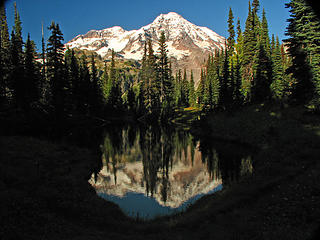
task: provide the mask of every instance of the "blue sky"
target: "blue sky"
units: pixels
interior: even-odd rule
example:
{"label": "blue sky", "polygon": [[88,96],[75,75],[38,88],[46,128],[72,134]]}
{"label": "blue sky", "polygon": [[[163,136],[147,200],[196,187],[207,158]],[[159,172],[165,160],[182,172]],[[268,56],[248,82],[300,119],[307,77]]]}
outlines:
{"label": "blue sky", "polygon": [[[15,0],[21,17],[24,40],[29,32],[32,38],[36,43],[39,50],[41,45],[41,23],[44,23],[45,28],[49,26],[52,20],[60,24],[66,42],[78,35],[83,34],[93,29],[97,30],[115,26],[120,26],[127,30],[138,29],[152,22],[160,13],[176,12],[183,16],[187,20],[199,26],[205,26],[211,29],[220,35],[227,37],[227,23],[229,7],[231,7],[235,17],[235,23],[238,16],[243,30],[248,10],[248,0],[157,0],[155,1],[145,0],[61,0]],[[274,34],[279,36],[280,40],[286,38],[284,35],[287,25],[286,21],[289,16],[289,11],[283,6],[290,0],[260,0],[261,8],[260,15],[264,6],[268,22],[270,35]],[[6,3],[7,16],[10,30],[12,29],[14,11],[13,6],[14,0],[8,0]],[[46,30],[45,37],[47,39],[50,33]]]}

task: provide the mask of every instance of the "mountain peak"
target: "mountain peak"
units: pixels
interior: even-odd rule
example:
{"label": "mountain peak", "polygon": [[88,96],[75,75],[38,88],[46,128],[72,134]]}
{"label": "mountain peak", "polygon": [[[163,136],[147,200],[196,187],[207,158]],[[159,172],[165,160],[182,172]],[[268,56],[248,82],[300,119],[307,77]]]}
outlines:
{"label": "mountain peak", "polygon": [[153,24],[163,24],[161,23],[169,24],[175,26],[179,25],[179,24],[189,22],[180,15],[178,13],[174,12],[170,12],[166,14],[160,14],[153,22]]}
{"label": "mountain peak", "polygon": [[111,48],[118,53],[117,55],[126,59],[142,60],[144,45],[147,38],[150,38],[154,44],[154,49],[158,48],[157,43],[162,32],[165,32],[168,55],[173,67],[173,74],[178,69],[185,69],[189,70],[193,69],[194,77],[197,82],[200,77],[201,69],[204,62],[210,54],[214,53],[216,49],[221,49],[225,47],[225,38],[220,36],[216,33],[208,28],[198,26],[188,21],[176,12],[171,12],[164,14],[160,14],[152,23],[137,30],[127,31],[118,26],[101,30],[92,30],[83,35],[79,35],[67,43],[66,47],[93,51],[105,58],[110,57]]}
{"label": "mountain peak", "polygon": [[175,12],[170,12],[166,14],[161,14],[157,17],[159,18],[170,19],[179,19],[183,18],[182,19],[184,18],[179,14]]}

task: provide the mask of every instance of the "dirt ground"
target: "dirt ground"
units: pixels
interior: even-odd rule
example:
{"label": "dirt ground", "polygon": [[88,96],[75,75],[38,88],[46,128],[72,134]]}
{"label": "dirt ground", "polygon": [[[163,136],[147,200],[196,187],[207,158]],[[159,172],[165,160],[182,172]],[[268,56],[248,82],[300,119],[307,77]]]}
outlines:
{"label": "dirt ground", "polygon": [[259,149],[255,155],[253,175],[244,178],[238,183],[216,194],[207,196],[201,199],[184,213],[147,222],[137,219],[128,219],[116,205],[99,198],[87,181],[93,172],[99,170],[101,161],[97,155],[88,150],[62,143],[52,142],[24,136],[0,136],[0,239],[311,239],[320,239],[320,125],[319,116],[307,114],[301,108],[283,109],[267,109],[263,107],[253,106],[242,112],[231,114],[213,114],[192,130],[200,134],[217,139],[221,138],[247,143]]}

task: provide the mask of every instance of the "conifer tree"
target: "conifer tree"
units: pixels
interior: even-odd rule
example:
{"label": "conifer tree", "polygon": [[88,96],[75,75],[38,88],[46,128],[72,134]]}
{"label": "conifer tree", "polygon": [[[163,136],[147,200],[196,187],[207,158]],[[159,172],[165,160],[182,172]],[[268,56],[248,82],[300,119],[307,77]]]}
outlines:
{"label": "conifer tree", "polygon": [[319,44],[316,43],[319,41],[319,22],[313,11],[304,0],[291,0],[286,6],[291,14],[288,20],[289,23],[286,34],[289,38],[284,41],[287,43],[289,53],[292,58],[292,64],[288,69],[288,73],[291,73],[296,82],[294,88],[293,97],[300,102],[306,102],[314,97],[315,89],[318,89],[318,84],[319,64]]}
{"label": "conifer tree", "polygon": [[17,9],[16,3],[14,3],[14,24],[11,36],[11,54],[10,58],[11,62],[11,73],[10,80],[12,84],[14,101],[17,107],[25,108],[24,101],[27,93],[25,84],[24,79],[24,74],[23,69],[24,71],[23,50],[22,29],[20,17],[19,13]]}
{"label": "conifer tree", "polygon": [[197,90],[197,102],[201,108],[204,103],[204,99],[205,83],[205,78],[204,73],[202,68],[201,70],[200,80]]}
{"label": "conifer tree", "polygon": [[48,76],[50,84],[51,92],[51,103],[54,109],[54,114],[58,119],[64,116],[65,112],[66,89],[67,85],[65,77],[64,54],[64,44],[62,43],[63,39],[63,35],[60,29],[59,24],[55,24],[53,21],[48,29],[51,31],[51,35],[48,40],[47,49],[47,57],[48,61],[47,66]]}
{"label": "conifer tree", "polygon": [[10,63],[10,41],[8,28],[6,14],[4,3],[0,4],[0,107],[3,106],[9,102],[8,93],[9,87],[10,87],[9,83]]}
{"label": "conifer tree", "polygon": [[269,36],[268,24],[266,16],[265,9],[263,9],[262,17],[261,28],[261,39],[260,41],[266,52],[268,57],[270,57],[271,53],[270,39]]}
{"label": "conifer tree", "polygon": [[76,57],[73,49],[71,50],[68,49],[65,54],[67,68],[67,77],[68,75],[70,89],[69,90],[69,95],[71,103],[70,109],[71,108],[74,110],[78,110],[80,109],[79,104],[81,101],[80,84],[80,72],[78,60]]}
{"label": "conifer tree", "polygon": [[207,61],[206,72],[207,73],[205,78],[204,93],[203,97],[204,107],[206,111],[212,110],[214,106],[213,93],[213,82],[215,77],[213,65],[213,56],[211,55],[210,54]]}
{"label": "conifer tree", "polygon": [[235,46],[236,52],[239,57],[239,62],[241,62],[243,55],[243,34],[241,29],[240,20],[238,17],[237,24],[237,42]]}
{"label": "conifer tree", "polygon": [[170,115],[172,114],[173,98],[173,86],[168,58],[167,53],[168,52],[167,48],[165,34],[162,30],[161,35],[159,41],[159,48],[158,69],[158,75],[160,87],[160,104],[162,109],[161,112],[162,118],[167,118],[169,114]]}
{"label": "conifer tree", "polygon": [[24,62],[24,84],[26,88],[26,90],[25,88],[26,93],[24,101],[27,108],[29,108],[31,103],[39,100],[40,87],[39,84],[39,72],[38,72],[35,64],[35,60],[36,52],[33,45],[31,40],[30,39],[30,34],[28,34],[28,37],[25,45]]}
{"label": "conifer tree", "polygon": [[89,93],[88,89],[90,89],[90,74],[85,54],[84,54],[80,57],[79,76],[79,86],[78,90],[77,97],[80,96],[79,97],[77,101],[77,108],[80,113],[84,114],[88,114],[89,112]]}
{"label": "conifer tree", "polygon": [[145,92],[144,86],[145,88],[145,83],[147,80],[146,76],[147,60],[146,62],[147,56],[147,42],[145,42],[144,47],[144,52],[143,54],[141,68],[139,72],[138,83],[138,92],[137,101],[138,107],[137,111],[140,116],[146,112],[144,103],[145,104],[144,100]]}
{"label": "conifer tree", "polygon": [[285,87],[284,81],[283,70],[283,66],[281,54],[281,50],[279,40],[277,36],[276,40],[276,44],[273,53],[272,51],[273,71],[273,81],[271,85],[271,89],[273,94],[273,98],[277,100],[277,101],[281,101],[283,99]]}
{"label": "conifer tree", "polygon": [[93,53],[91,56],[91,71],[90,78],[91,76],[90,85],[90,111],[92,115],[98,115],[100,110],[101,112],[103,99],[101,88],[99,85],[97,73],[97,69],[95,65],[95,61]]}
{"label": "conifer tree", "polygon": [[176,106],[179,106],[179,108],[182,104],[182,82],[181,69],[180,69],[176,72],[175,83],[175,100]]}
{"label": "conifer tree", "polygon": [[232,55],[234,51],[235,39],[234,21],[233,13],[231,8],[229,8],[229,12],[228,25],[228,30],[229,36],[227,40],[227,46],[228,52]]}
{"label": "conifer tree", "polygon": [[122,96],[121,89],[121,81],[119,72],[115,67],[115,54],[114,50],[112,50],[112,54],[110,70],[109,75],[109,84],[110,94],[108,98],[108,105],[113,109],[121,110],[122,108],[122,101],[121,94]]}
{"label": "conifer tree", "polygon": [[194,79],[193,72],[191,69],[190,76],[189,93],[189,104],[191,107],[195,107],[196,105],[196,99],[195,84]]}
{"label": "conifer tree", "polygon": [[259,0],[253,0],[252,4],[253,8],[253,12],[256,14],[258,12],[260,4]]}
{"label": "conifer tree", "polygon": [[169,73],[170,72],[168,58],[167,54],[168,50],[167,49],[166,40],[164,31],[162,31],[161,34],[159,41],[159,56],[160,54],[158,61],[159,61],[158,68],[158,76],[160,80],[160,101],[161,103],[167,100],[171,101],[169,98],[171,97],[172,91],[172,84],[171,79]]}
{"label": "conifer tree", "polygon": [[104,62],[104,68],[101,78],[101,83],[103,96],[104,102],[105,103],[107,102],[109,90],[108,89],[108,83],[109,79],[108,70],[106,62]]}
{"label": "conifer tree", "polygon": [[255,74],[252,89],[253,100],[257,102],[261,102],[267,100],[270,95],[270,85],[272,81],[272,65],[270,47],[270,42],[269,38],[268,25],[265,11],[263,8],[262,21],[260,31],[260,37],[258,41],[258,48],[257,55],[255,59]]}
{"label": "conifer tree", "polygon": [[254,78],[254,58],[256,50],[257,43],[256,42],[256,38],[254,26],[254,16],[252,11],[250,1],[249,3],[248,16],[246,20],[244,35],[243,42],[243,49],[242,68],[241,73],[242,71],[242,90],[244,97],[245,102],[250,102],[251,100],[251,88]]}
{"label": "conifer tree", "polygon": [[184,72],[181,84],[181,100],[182,104],[184,107],[188,107],[189,103],[189,83],[187,79],[187,72],[185,68],[184,71]]}

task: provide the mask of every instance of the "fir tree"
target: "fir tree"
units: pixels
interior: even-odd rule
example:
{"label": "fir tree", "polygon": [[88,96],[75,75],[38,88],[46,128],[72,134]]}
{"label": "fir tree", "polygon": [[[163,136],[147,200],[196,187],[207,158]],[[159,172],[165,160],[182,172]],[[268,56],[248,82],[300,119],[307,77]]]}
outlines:
{"label": "fir tree", "polygon": [[173,96],[173,86],[168,59],[167,54],[168,50],[167,49],[166,40],[164,31],[162,31],[161,34],[159,41],[159,47],[158,72],[158,76],[160,83],[160,103],[162,110],[161,109],[162,118],[167,118],[169,114],[170,115],[172,114]]}
{"label": "fir tree", "polygon": [[227,46],[228,52],[232,55],[234,51],[235,39],[234,21],[233,13],[231,7],[229,10],[228,26],[228,30],[229,36],[227,40]]}
{"label": "fir tree", "polygon": [[63,50],[64,52],[64,44],[62,43],[63,39],[63,35],[60,29],[59,24],[52,23],[48,29],[51,31],[51,35],[48,40],[47,49],[47,57],[48,61],[47,66],[48,76],[50,84],[51,92],[51,103],[54,109],[54,114],[58,119],[64,116],[65,112],[65,106],[66,88],[67,86],[65,76],[64,55]]}
{"label": "fir tree", "polygon": [[283,99],[285,86],[283,72],[284,74],[283,67],[282,58],[281,54],[281,50],[278,37],[277,36],[276,43],[273,53],[272,51],[273,71],[273,81],[271,85],[271,89],[273,94],[273,98],[277,100],[277,101],[281,101]]}
{"label": "fir tree", "polygon": [[109,92],[108,85],[109,78],[107,65],[105,61],[104,64],[104,68],[101,78],[102,91],[105,104],[107,101]]}
{"label": "fir tree", "polygon": [[10,41],[7,22],[6,13],[4,3],[0,4],[0,107],[3,106],[9,102],[9,96],[8,91],[10,86],[9,84],[10,62]]}
{"label": "fir tree", "polygon": [[197,103],[198,103],[200,107],[204,104],[204,99],[205,83],[205,78],[204,73],[202,68],[201,70],[200,79],[197,90]]}
{"label": "fir tree", "polygon": [[166,41],[164,31],[162,31],[161,34],[159,41],[159,57],[158,72],[158,76],[160,80],[160,101],[161,103],[168,99],[170,103],[169,97],[170,99],[172,92],[172,84],[169,73],[170,72],[169,68],[169,64],[167,54],[168,50],[167,49]]}
{"label": "fir tree", "polygon": [[24,62],[24,82],[26,94],[24,101],[27,108],[29,108],[32,102],[35,102],[39,100],[39,94],[40,90],[39,81],[39,72],[38,72],[35,64],[35,60],[36,52],[33,45],[31,39],[30,41],[30,36],[28,33],[28,37],[25,45]]}
{"label": "fir tree", "polygon": [[71,96],[71,108],[74,110],[80,110],[79,102],[80,103],[81,102],[80,83],[80,72],[78,60],[75,55],[73,48],[71,51],[67,50],[65,54],[66,56],[66,64],[68,67],[68,76],[70,88],[69,91],[69,96]]}
{"label": "fir tree", "polygon": [[80,59],[79,78],[79,87],[77,93],[76,92],[77,97],[79,97],[77,101],[78,111],[83,114],[88,114],[89,112],[89,101],[90,103],[89,96],[90,98],[88,88],[89,90],[91,85],[90,80],[90,74],[85,54],[83,54]]}
{"label": "fir tree", "polygon": [[188,98],[189,92],[189,84],[187,78],[187,73],[186,69],[184,69],[183,78],[182,77],[181,88],[181,102],[184,107],[187,107],[189,103],[188,102],[189,96]]}
{"label": "fir tree", "polygon": [[103,92],[102,93],[103,86],[97,74],[97,69],[95,63],[94,55],[92,53],[91,58],[91,83],[90,92],[91,90],[90,99],[90,104],[91,114],[96,115],[101,115],[104,103],[104,99]]}
{"label": "fir tree", "polygon": [[255,11],[251,10],[251,5],[249,1],[248,16],[246,20],[243,42],[243,47],[242,70],[241,68],[242,76],[242,90],[245,102],[250,102],[252,95],[251,88],[254,81],[255,62],[255,56],[257,44],[256,28],[254,27],[258,24],[255,23],[256,19],[256,15],[257,5],[255,5]]}
{"label": "fir tree", "polygon": [[291,14],[288,20],[289,23],[286,34],[289,38],[284,41],[287,43],[289,53],[292,58],[292,64],[288,69],[288,73],[291,73],[296,82],[294,88],[293,97],[300,102],[306,102],[314,97],[314,91],[318,81],[312,73],[319,73],[319,71],[315,71],[319,65],[319,63],[317,64],[319,58],[319,54],[317,41],[319,40],[319,23],[316,19],[315,15],[310,7],[306,3],[304,0],[290,0],[292,1],[285,6],[291,10],[289,10]]}
{"label": "fir tree", "polygon": [[196,105],[196,99],[195,84],[194,79],[193,72],[191,69],[190,76],[189,93],[189,104],[191,107],[195,107]]}
{"label": "fir tree", "polygon": [[144,100],[144,104],[148,115],[153,115],[153,117],[157,118],[157,116],[155,116],[159,113],[160,101],[160,86],[157,75],[156,57],[154,54],[151,41],[152,40],[148,39],[148,52],[146,60],[146,79],[144,89],[145,90],[144,95],[145,93]]}
{"label": "fir tree", "polygon": [[11,54],[10,58],[11,62],[11,76],[10,76],[13,89],[13,93],[14,101],[17,107],[25,108],[24,101],[27,93],[26,88],[24,81],[24,74],[23,69],[24,71],[23,50],[22,29],[20,17],[19,13],[17,9],[16,3],[14,3],[15,14],[14,15],[14,25],[11,36]]}
{"label": "fir tree", "polygon": [[109,75],[109,85],[110,93],[108,99],[108,104],[112,109],[116,109],[121,110],[122,106],[122,100],[121,95],[122,95],[120,86],[121,82],[119,71],[115,68],[115,54],[114,50],[112,50],[112,54],[110,70]]}

